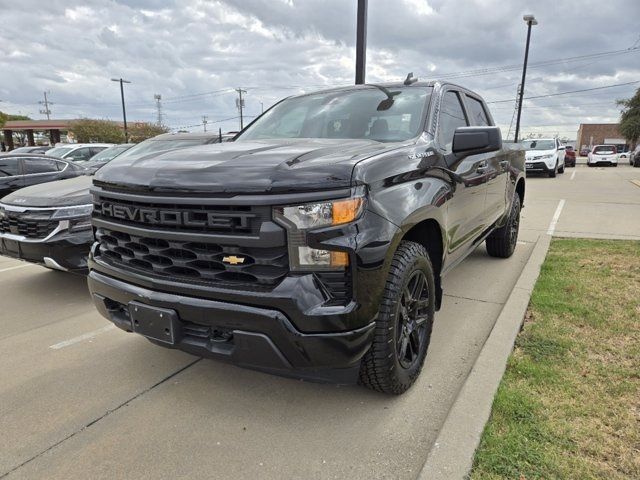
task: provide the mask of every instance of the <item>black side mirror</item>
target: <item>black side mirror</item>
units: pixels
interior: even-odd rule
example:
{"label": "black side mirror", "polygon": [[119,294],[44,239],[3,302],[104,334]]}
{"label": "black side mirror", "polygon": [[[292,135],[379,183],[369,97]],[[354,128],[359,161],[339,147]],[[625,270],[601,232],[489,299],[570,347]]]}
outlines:
{"label": "black side mirror", "polygon": [[502,149],[502,139],[499,127],[491,126],[483,126],[481,127],[476,126],[472,127],[460,127],[455,130],[452,148],[454,154],[467,156],[471,155],[496,151]]}

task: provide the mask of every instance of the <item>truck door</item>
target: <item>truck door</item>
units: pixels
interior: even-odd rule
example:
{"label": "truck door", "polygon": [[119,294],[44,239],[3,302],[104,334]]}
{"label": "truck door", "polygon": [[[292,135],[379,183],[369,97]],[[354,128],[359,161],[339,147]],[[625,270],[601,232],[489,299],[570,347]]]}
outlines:
{"label": "truck door", "polygon": [[457,174],[457,178],[453,197],[449,200],[447,214],[448,222],[446,227],[448,235],[447,253],[451,262],[463,255],[472,245],[473,240],[484,230],[486,183],[486,162],[485,155],[475,155],[459,158],[452,153],[453,136],[456,128],[471,125],[465,112],[459,92],[455,90],[448,90],[443,94],[436,132],[436,141],[442,153],[449,168]]}
{"label": "truck door", "polygon": [[[504,215],[508,202],[507,197],[508,170],[509,164],[508,157],[504,151],[499,151],[476,156],[484,159],[487,165],[486,173],[487,189],[485,204],[485,215],[486,213],[485,226],[488,227]],[[481,100],[465,93],[465,101],[468,113],[473,126],[491,126],[493,124],[487,111]]]}

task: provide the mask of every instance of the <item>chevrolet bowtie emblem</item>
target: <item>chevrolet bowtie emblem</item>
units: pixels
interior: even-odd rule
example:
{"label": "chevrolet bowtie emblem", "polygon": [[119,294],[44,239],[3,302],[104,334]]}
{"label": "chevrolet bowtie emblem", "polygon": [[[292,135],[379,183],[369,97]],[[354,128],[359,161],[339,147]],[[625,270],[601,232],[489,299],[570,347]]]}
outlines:
{"label": "chevrolet bowtie emblem", "polygon": [[228,263],[232,265],[235,265],[244,263],[245,259],[244,257],[238,257],[234,255],[230,256],[226,256],[222,258],[224,263]]}

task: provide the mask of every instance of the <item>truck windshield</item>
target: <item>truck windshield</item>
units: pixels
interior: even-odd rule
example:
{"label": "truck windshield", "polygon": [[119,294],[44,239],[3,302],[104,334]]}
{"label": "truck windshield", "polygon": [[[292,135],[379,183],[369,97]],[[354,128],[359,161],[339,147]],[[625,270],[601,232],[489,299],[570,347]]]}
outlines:
{"label": "truck windshield", "polygon": [[432,87],[381,87],[369,86],[365,88],[325,92],[289,98],[279,103],[246,129],[236,141],[281,138],[307,138],[368,139],[383,142],[403,141],[418,136],[422,119],[432,91]]}

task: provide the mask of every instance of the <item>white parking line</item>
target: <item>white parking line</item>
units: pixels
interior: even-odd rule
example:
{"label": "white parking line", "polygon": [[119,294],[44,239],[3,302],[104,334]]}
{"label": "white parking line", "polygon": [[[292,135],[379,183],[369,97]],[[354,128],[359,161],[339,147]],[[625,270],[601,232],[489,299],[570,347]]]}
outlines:
{"label": "white parking line", "polygon": [[64,348],[69,346],[95,337],[100,334],[104,333],[116,328],[114,324],[110,324],[99,329],[64,341],[52,345],[48,347],[55,350]]}
{"label": "white parking line", "polygon": [[559,202],[555,212],[548,229],[547,234],[549,235],[553,235],[556,227],[563,208],[565,204],[565,199],[561,199]]}
{"label": "white parking line", "polygon": [[574,170],[570,178],[570,180],[574,180],[574,179],[576,175],[576,171]]}
{"label": "white parking line", "polygon": [[36,266],[35,264],[25,264],[21,265],[0,269],[0,273],[12,270],[29,267]]}

